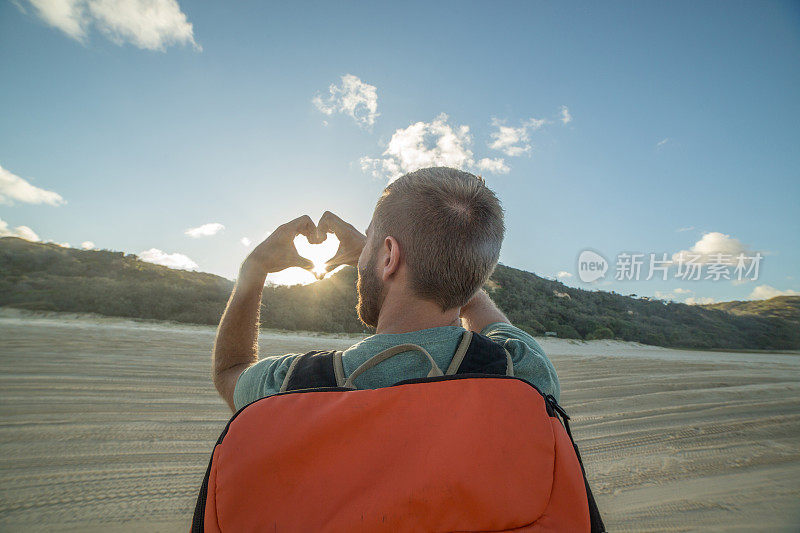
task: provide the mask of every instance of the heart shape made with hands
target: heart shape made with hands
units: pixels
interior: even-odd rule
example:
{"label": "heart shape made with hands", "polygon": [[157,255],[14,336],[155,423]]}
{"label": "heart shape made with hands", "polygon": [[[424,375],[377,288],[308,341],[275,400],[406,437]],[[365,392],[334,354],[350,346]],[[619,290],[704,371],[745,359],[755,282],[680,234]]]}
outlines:
{"label": "heart shape made with hands", "polygon": [[327,261],[334,257],[338,249],[340,241],[333,233],[328,233],[325,240],[318,244],[311,244],[305,235],[297,235],[294,240],[294,245],[299,255],[314,262],[314,266],[311,272],[319,280],[325,277],[325,265]]}

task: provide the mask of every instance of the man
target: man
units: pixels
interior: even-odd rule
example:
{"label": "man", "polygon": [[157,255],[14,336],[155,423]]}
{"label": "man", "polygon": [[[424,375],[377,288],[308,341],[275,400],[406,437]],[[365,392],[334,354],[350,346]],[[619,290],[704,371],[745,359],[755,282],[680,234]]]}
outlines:
{"label": "man", "polygon": [[[215,344],[213,377],[217,390],[234,412],[251,402],[279,391],[292,361],[299,353],[257,360],[260,299],[267,274],[295,266],[313,268],[312,262],[298,255],[292,240],[301,233],[312,243],[322,243],[330,231],[341,241],[336,255],[326,265],[327,272],[341,265],[357,266],[358,317],[377,332],[345,350],[342,359],[346,378],[370,357],[392,346],[413,342],[427,350],[442,370],[448,367],[465,330],[481,333],[504,346],[513,359],[514,374],[559,399],[561,389],[554,367],[534,338],[511,324],[482,288],[497,264],[505,231],[502,205],[480,177],[455,169],[441,167],[422,169],[405,175],[387,186],[378,201],[365,235],[327,210],[316,226],[307,214],[281,226],[246,258],[220,323]],[[429,362],[413,352],[403,352],[358,377],[353,384],[362,389],[388,386],[405,379],[425,377],[430,368]]]}

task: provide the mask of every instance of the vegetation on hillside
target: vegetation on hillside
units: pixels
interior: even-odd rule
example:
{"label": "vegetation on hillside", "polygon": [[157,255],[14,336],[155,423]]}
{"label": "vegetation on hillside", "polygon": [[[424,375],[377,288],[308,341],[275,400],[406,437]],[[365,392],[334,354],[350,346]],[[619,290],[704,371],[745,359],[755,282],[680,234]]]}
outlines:
{"label": "vegetation on hillside", "polygon": [[[589,291],[568,287],[559,282],[541,278],[531,273],[508,267],[497,266],[489,286],[497,286],[490,294],[514,324],[534,334],[554,331],[561,337],[581,339],[604,338],[615,338],[655,345],[691,348],[763,349],[800,349],[800,329],[797,324],[783,318],[773,316],[735,315],[722,310],[666,301],[631,297],[602,291]],[[800,299],[794,301],[795,313],[800,307]]]}
{"label": "vegetation on hillside", "polygon": [[82,250],[51,244],[34,243],[16,238],[0,238],[0,305],[35,310],[97,313],[104,315],[209,324],[218,322],[233,284],[228,280],[211,274],[176,270],[138,260],[135,255],[103,250]]}
{"label": "vegetation on hillside", "polygon": [[765,300],[743,301],[734,301],[709,304],[702,306],[708,309],[715,309],[738,315],[753,315],[763,317],[778,318],[797,323],[800,328],[800,296],[780,296]]}
{"label": "vegetation on hillside", "polygon": [[[800,329],[796,326],[800,312],[800,297],[777,298],[763,302],[735,302],[702,306],[633,298],[613,293],[575,289],[521,270],[499,265],[485,287],[514,324],[535,335],[551,331],[561,337],[579,339],[619,339],[673,347],[748,349],[800,349]],[[233,286],[232,281],[211,274],[171,269],[141,261],[135,255],[103,250],[87,251],[7,237],[0,239],[0,305],[35,310],[86,312],[115,316],[210,324],[218,322]],[[371,332],[356,318],[355,268],[344,268],[327,279],[305,286],[267,286],[264,291],[262,321],[263,327],[328,332]]]}

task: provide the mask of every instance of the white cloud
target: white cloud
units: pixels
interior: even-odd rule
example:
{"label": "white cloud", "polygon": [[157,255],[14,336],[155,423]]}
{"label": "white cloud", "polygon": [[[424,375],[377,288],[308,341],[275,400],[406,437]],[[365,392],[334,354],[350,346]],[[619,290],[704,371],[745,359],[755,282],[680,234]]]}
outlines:
{"label": "white cloud", "polygon": [[570,278],[573,277],[573,274],[569,272],[565,271],[559,271],[556,277],[560,279]]}
{"label": "white cloud", "polygon": [[503,158],[481,158],[476,164],[476,168],[479,170],[495,174],[505,174],[510,172],[510,167],[505,162]]}
{"label": "white cloud", "polygon": [[0,203],[12,205],[14,201],[33,204],[46,204],[55,206],[60,205],[66,202],[58,193],[40,188],[33,185],[24,179],[16,175],[0,166]]}
{"label": "white cloud", "polygon": [[35,7],[40,18],[49,25],[60,29],[69,36],[77,40],[83,40],[86,34],[86,27],[88,23],[87,17],[84,15],[85,7],[84,3],[73,0],[29,0],[30,4]]}
{"label": "white cloud", "polygon": [[334,84],[329,85],[329,95],[325,99],[320,95],[315,96],[312,101],[317,108],[326,115],[331,115],[338,112],[348,115],[355,120],[360,127],[371,127],[379,115],[377,111],[377,88],[364,82],[356,76],[349,74],[341,76],[341,87]]}
{"label": "white cloud", "polygon": [[567,106],[563,105],[561,107],[561,115],[560,119],[563,124],[567,124],[571,122],[572,121],[572,117]]}
{"label": "white cloud", "polygon": [[185,255],[178,253],[169,254],[161,250],[155,248],[151,248],[138,254],[139,259],[143,261],[160,265],[166,266],[170,268],[185,270],[197,270],[199,267],[195,262]]}
{"label": "white cloud", "polygon": [[199,50],[199,45],[195,42],[192,25],[187,19],[176,0],[29,0],[43,21],[79,41],[84,42],[92,25],[116,44],[130,43],[142,49],[155,50],[164,50],[167,46],[179,44],[190,44]]}
{"label": "white cloud", "polygon": [[666,300],[673,300],[675,299],[675,295],[673,293],[669,292],[659,291],[654,291],[654,296],[659,299]]}
{"label": "white cloud", "polygon": [[693,292],[693,291],[689,289],[677,288],[674,291],[675,293],[680,294],[689,294]]}
{"label": "white cloud", "polygon": [[669,138],[665,138],[663,139],[656,144],[657,148],[659,148],[663,146],[669,142],[670,140]]}
{"label": "white cloud", "polygon": [[779,296],[800,295],[800,292],[790,289],[784,290],[780,290],[768,285],[761,285],[754,288],[748,298],[754,300],[764,300]]}
{"label": "white cloud", "polygon": [[91,241],[85,241],[81,243],[81,248],[85,250],[91,250],[95,248],[95,244]]}
{"label": "white cloud", "polygon": [[686,227],[682,227],[677,229],[676,231],[679,232],[683,232],[690,231],[696,228],[693,227],[695,226],[690,226]]}
{"label": "white cloud", "polygon": [[673,254],[672,260],[678,262],[683,256],[683,263],[687,262],[695,256],[699,256],[696,263],[703,263],[718,262],[720,255],[727,256],[727,261],[721,261],[724,263],[735,263],[739,254],[750,254],[746,246],[737,239],[733,238],[729,235],[718,232],[710,232],[704,234],[701,239],[694,244],[689,250],[683,250]]}
{"label": "white cloud", "polygon": [[361,157],[360,162],[363,171],[370,172],[376,177],[387,177],[391,181],[410,171],[433,166],[445,166],[464,169],[481,170],[494,173],[506,173],[510,170],[503,160],[498,158],[483,158],[476,162],[471,148],[472,138],[469,132],[469,125],[449,125],[449,117],[443,113],[430,122],[417,122],[404,129],[396,130],[381,158]]}
{"label": "white cloud", "polygon": [[28,226],[19,226],[12,228],[9,227],[8,223],[0,219],[0,237],[16,237],[30,241],[37,242],[41,240],[36,233]]}
{"label": "white cloud", "polygon": [[219,223],[208,223],[198,227],[186,229],[184,233],[189,236],[193,238],[198,238],[216,235],[218,233],[223,230],[224,230],[225,226]]}
{"label": "white cloud", "polygon": [[492,118],[492,125],[497,128],[497,131],[491,133],[490,136],[492,140],[489,144],[490,148],[503,152],[507,156],[516,157],[530,152],[531,148],[529,132],[540,129],[547,121],[533,118],[524,122],[518,127],[506,126],[504,122],[496,118]]}
{"label": "white cloud", "polygon": [[716,300],[712,297],[688,297],[685,301],[686,304],[691,305],[702,305],[715,303]]}
{"label": "white cloud", "polygon": [[240,240],[241,244],[245,246],[245,247],[249,247],[252,243],[252,241],[248,238],[246,237],[242,237]]}

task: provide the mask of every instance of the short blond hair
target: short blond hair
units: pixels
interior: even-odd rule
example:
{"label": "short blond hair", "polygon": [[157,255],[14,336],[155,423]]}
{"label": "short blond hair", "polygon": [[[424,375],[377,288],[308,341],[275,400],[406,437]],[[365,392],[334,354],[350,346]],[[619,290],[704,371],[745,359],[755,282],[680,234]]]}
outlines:
{"label": "short blond hair", "polygon": [[373,216],[374,247],[379,246],[390,234],[398,241],[410,273],[411,290],[420,297],[434,301],[444,310],[463,306],[488,279],[497,264],[505,232],[503,207],[493,191],[487,187],[483,179],[470,173],[447,167],[424,168],[404,175],[388,185],[377,202]]}

